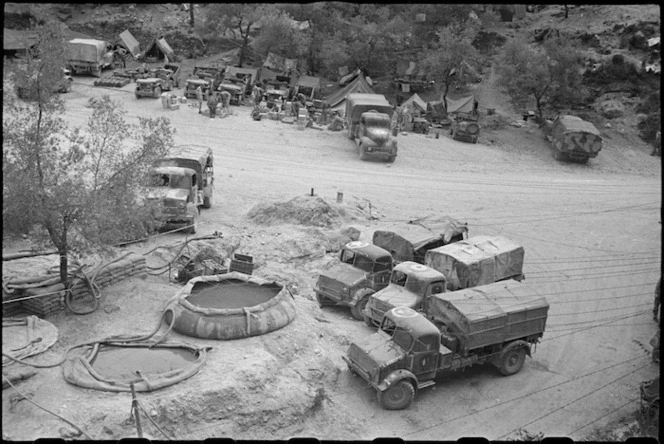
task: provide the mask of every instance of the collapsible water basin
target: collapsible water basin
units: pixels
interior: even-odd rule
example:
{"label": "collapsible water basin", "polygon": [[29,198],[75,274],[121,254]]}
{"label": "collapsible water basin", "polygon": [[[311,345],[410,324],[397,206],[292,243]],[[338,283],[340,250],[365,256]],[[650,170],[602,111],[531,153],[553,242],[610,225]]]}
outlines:
{"label": "collapsible water basin", "polygon": [[183,343],[171,342],[156,344],[152,342],[124,342],[102,341],[94,344],[88,344],[82,347],[65,361],[63,371],[65,379],[72,384],[88,388],[107,391],[130,391],[132,381],[136,391],[151,391],[177,383],[196,374],[206,360],[206,348],[197,348]]}
{"label": "collapsible water basin", "polygon": [[291,322],[296,314],[292,296],[287,288],[281,285],[258,277],[236,272],[232,272],[221,275],[202,276],[191,279],[180,292],[167,302],[165,321],[172,325],[174,330],[186,335],[206,339],[236,339],[264,334],[283,327]]}

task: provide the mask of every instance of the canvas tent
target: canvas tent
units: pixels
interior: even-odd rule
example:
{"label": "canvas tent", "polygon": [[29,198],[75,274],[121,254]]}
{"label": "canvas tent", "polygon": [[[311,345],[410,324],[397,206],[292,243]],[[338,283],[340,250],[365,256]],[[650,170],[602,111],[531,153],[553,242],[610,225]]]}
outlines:
{"label": "canvas tent", "polygon": [[351,82],[358,76],[361,74],[361,70],[359,68],[354,71],[348,74],[342,76],[338,82],[340,86],[342,86],[346,85]]}
{"label": "canvas tent", "polygon": [[175,54],[173,50],[163,37],[154,39],[144,52],[142,57],[148,62],[158,61],[165,60],[166,57],[171,61],[175,61]]}
{"label": "canvas tent", "polygon": [[414,108],[412,107],[418,108],[422,111],[426,111],[427,109],[427,103],[416,93],[408,99],[404,102],[403,102],[401,106],[405,108],[405,107]]}
{"label": "canvas tent", "polygon": [[276,55],[276,54],[269,52],[267,57],[265,61],[262,66],[278,72],[284,73],[293,72],[297,70],[297,59],[288,59],[284,57]]}
{"label": "canvas tent", "polygon": [[[467,113],[469,114],[475,111],[477,102],[474,96],[469,96],[454,100],[447,97],[447,107],[446,109],[447,113]],[[443,99],[441,96],[441,102]]]}
{"label": "canvas tent", "polygon": [[296,83],[296,94],[301,93],[305,95],[308,100],[313,100],[314,96],[320,93],[321,86],[321,82],[320,78],[316,77],[308,76],[304,75],[299,77]]}
{"label": "canvas tent", "polygon": [[330,94],[324,99],[330,106],[331,110],[344,112],[345,108],[345,101],[348,94],[355,93],[365,93],[374,94],[375,92],[367,82],[361,72],[360,72],[354,80],[344,87]]}
{"label": "canvas tent", "polygon": [[[140,44],[127,29],[119,35],[121,43],[132,55],[135,58],[139,58],[141,53],[140,48]],[[121,44],[119,42],[116,46]]]}

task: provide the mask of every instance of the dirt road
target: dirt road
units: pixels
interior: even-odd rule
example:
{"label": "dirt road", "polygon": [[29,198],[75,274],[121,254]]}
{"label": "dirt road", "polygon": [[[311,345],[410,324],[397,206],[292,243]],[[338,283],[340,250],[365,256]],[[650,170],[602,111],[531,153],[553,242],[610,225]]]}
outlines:
{"label": "dirt road", "polygon": [[[557,163],[534,126],[517,129],[521,136],[510,139],[509,132],[484,133],[477,145],[454,141],[443,135],[438,139],[412,134],[399,136],[399,154],[394,164],[360,160],[356,148],[343,132],[304,130],[273,120],[252,121],[248,108],[232,107],[236,115],[212,120],[185,106],[175,112],[163,109],[160,101],[134,98],[131,84],[119,90],[91,87],[92,79],[77,76],[73,91],[65,97],[69,124],[82,125],[92,111],[84,106],[88,98],[109,94],[124,104],[129,117],[167,115],[177,129],[176,142],[211,145],[215,155],[215,199],[213,209],[203,211],[199,233],[237,234],[257,229],[242,216],[258,202],[284,201],[313,192],[331,203],[341,191],[346,205],[359,205],[377,219],[352,223],[369,242],[374,231],[431,214],[452,216],[469,224],[471,234],[502,234],[525,245],[525,276],[552,305],[544,339],[518,376],[502,377],[490,365],[439,376],[436,386],[422,390],[409,410],[397,412],[382,410],[371,387],[349,374],[341,358],[351,339],[372,333],[370,328],[350,318],[348,311],[338,307],[321,311],[310,297],[318,265],[295,270],[279,263],[285,274],[299,277],[298,320],[281,330],[276,343],[267,336],[222,344],[223,356],[212,359],[198,376],[143,398],[160,413],[163,399],[182,397],[169,403],[192,415],[154,414],[177,439],[229,436],[238,439],[287,439],[293,436],[311,436],[323,439],[372,439],[379,436],[398,436],[410,440],[455,440],[463,436],[482,436],[492,439],[514,438],[519,428],[552,436],[568,436],[579,440],[638,405],[638,384],[659,372],[640,344],[646,344],[658,327],[652,320],[652,295],[661,267],[661,168],[644,146],[618,146],[609,141],[599,156],[587,165]],[[62,406],[59,413],[85,421],[96,438],[131,436],[131,426],[119,426],[122,406],[115,395],[67,386],[53,369],[25,383],[47,404]],[[218,375],[223,373],[235,384],[247,384],[240,378],[272,371],[266,352],[278,357],[282,365],[321,373],[316,377],[303,378],[300,385],[317,379],[327,394],[315,410],[292,414],[301,420],[294,422],[285,410],[279,413],[281,396],[290,408],[297,404],[297,381],[282,378],[243,393],[243,405],[213,415],[225,398],[204,395],[222,384]],[[98,334],[131,328],[136,321],[133,311],[151,310],[173,293],[173,286],[150,278],[111,291],[115,305],[130,304],[132,309],[114,317],[112,326],[95,323],[111,317],[97,313],[88,317],[55,316],[63,341],[85,336],[81,329],[99,324]],[[3,394],[3,434],[18,440],[57,435],[57,422],[45,421],[27,404],[10,413]],[[273,238],[262,248],[258,236],[243,238],[248,252],[279,245]],[[303,350],[296,345],[305,337],[320,336],[320,350]],[[62,402],[44,392],[53,387],[62,389]],[[156,312],[145,319],[145,330],[159,317]],[[287,358],[273,350],[282,346],[290,350]],[[313,323],[313,316],[324,316],[330,323]],[[310,368],[324,361],[326,368]],[[146,297],[142,303],[130,298]]]}

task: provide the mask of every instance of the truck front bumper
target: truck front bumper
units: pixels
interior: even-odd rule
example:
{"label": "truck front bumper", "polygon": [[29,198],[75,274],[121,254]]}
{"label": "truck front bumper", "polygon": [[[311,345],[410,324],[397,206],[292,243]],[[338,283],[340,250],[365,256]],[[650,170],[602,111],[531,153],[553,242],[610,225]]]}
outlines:
{"label": "truck front bumper", "polygon": [[346,356],[342,356],[342,358],[346,363],[351,370],[355,372],[371,385],[374,389],[378,389],[378,386],[371,380],[371,376],[367,372]]}

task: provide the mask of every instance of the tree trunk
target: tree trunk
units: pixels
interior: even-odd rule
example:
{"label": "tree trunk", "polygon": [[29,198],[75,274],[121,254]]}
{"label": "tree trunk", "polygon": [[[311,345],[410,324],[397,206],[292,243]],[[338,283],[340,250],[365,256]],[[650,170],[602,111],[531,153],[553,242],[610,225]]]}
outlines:
{"label": "tree trunk", "polygon": [[444,107],[447,112],[447,95],[449,90],[449,86],[450,86],[449,82],[446,78],[445,81],[445,88],[443,96]]}
{"label": "tree trunk", "polygon": [[60,279],[63,285],[67,288],[69,283],[68,280],[68,268],[67,247],[58,250],[60,258],[60,265],[59,269]]}
{"label": "tree trunk", "polygon": [[189,4],[190,18],[190,26],[193,27],[195,26],[194,11],[194,4],[192,3]]}

